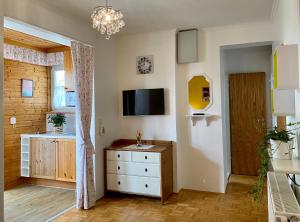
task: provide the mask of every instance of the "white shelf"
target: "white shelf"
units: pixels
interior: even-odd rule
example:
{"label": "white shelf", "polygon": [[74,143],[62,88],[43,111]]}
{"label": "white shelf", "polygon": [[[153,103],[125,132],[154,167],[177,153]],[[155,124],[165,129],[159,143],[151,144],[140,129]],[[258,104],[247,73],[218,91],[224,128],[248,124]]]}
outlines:
{"label": "white shelf", "polygon": [[300,161],[299,159],[285,160],[276,159],[272,159],[271,162],[274,171],[277,172],[293,174],[300,174]]}
{"label": "white shelf", "polygon": [[197,121],[202,120],[206,121],[205,122],[205,125],[208,126],[209,126],[209,120],[217,116],[209,114],[205,114],[203,115],[186,115],[186,117],[191,118],[192,121],[194,126],[195,126]]}

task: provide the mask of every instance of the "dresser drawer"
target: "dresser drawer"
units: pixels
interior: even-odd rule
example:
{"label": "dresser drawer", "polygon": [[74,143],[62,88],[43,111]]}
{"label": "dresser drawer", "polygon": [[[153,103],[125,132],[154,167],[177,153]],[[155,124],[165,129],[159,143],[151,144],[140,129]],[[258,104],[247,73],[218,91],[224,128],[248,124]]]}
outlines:
{"label": "dresser drawer", "polygon": [[132,152],[132,160],[133,162],[148,163],[155,163],[159,164],[160,162],[160,153],[146,152]]}
{"label": "dresser drawer", "polygon": [[154,196],[161,196],[161,191],[160,180],[159,178],[141,177],[122,175],[111,174],[107,174],[107,189],[113,191],[127,192],[128,193],[142,194]]}
{"label": "dresser drawer", "polygon": [[109,150],[108,152],[107,150],[107,160],[114,160],[127,161],[131,161],[131,152],[129,151],[113,151]]}
{"label": "dresser drawer", "polygon": [[107,173],[109,173],[123,175],[141,176],[148,177],[156,177],[160,178],[160,164],[144,163],[131,162],[115,161],[107,161]]}

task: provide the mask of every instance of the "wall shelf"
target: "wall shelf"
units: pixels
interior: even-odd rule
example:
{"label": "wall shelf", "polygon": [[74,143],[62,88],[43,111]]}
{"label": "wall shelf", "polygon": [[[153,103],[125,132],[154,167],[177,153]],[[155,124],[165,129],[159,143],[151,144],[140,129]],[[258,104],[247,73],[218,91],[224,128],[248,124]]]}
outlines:
{"label": "wall shelf", "polygon": [[209,126],[210,122],[211,121],[215,118],[217,117],[217,116],[209,114],[206,114],[202,115],[186,115],[186,117],[190,118],[192,120],[193,124],[193,126],[195,126],[197,122],[203,120],[205,121],[205,125],[208,126]]}

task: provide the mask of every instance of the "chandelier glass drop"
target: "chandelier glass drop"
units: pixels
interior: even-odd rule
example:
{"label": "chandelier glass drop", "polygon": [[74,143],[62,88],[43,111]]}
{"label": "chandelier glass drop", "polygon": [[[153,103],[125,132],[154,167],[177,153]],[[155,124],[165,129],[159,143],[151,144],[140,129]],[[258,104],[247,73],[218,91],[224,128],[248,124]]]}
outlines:
{"label": "chandelier glass drop", "polygon": [[125,26],[125,22],[123,20],[123,15],[121,11],[119,10],[115,10],[111,7],[113,6],[108,6],[107,1],[107,0],[106,1],[106,6],[99,6],[95,8],[91,16],[93,24],[93,28],[98,30],[101,34],[105,34],[106,35],[106,39],[110,39],[111,35],[116,33],[120,31],[121,28]]}

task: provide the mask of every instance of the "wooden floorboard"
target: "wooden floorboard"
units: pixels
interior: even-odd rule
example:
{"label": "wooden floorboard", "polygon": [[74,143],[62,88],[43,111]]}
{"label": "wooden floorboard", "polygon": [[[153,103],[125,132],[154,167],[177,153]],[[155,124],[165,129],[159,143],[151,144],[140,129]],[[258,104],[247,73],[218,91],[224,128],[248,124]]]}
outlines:
{"label": "wooden floorboard", "polygon": [[131,222],[158,222],[165,221],[169,222],[173,221],[188,222],[201,221],[214,222],[263,222],[267,221],[267,199],[265,195],[259,203],[252,200],[248,193],[253,185],[247,184],[248,178],[246,180],[234,178],[236,179],[228,185],[226,194],[222,194],[205,192],[200,192],[184,190],[177,194],[173,194],[166,205],[161,205],[160,200],[156,199],[126,195],[118,195],[106,197],[98,201],[96,206],[90,210],[86,211],[74,209],[67,212],[57,219],[56,222],[79,222],[83,221],[90,222],[114,222],[118,221]]}
{"label": "wooden floorboard", "polygon": [[54,188],[40,186],[26,185],[22,185],[15,188],[8,190],[4,192],[4,202],[5,222],[43,222],[50,218],[71,207],[75,205],[75,191],[66,189]]}

